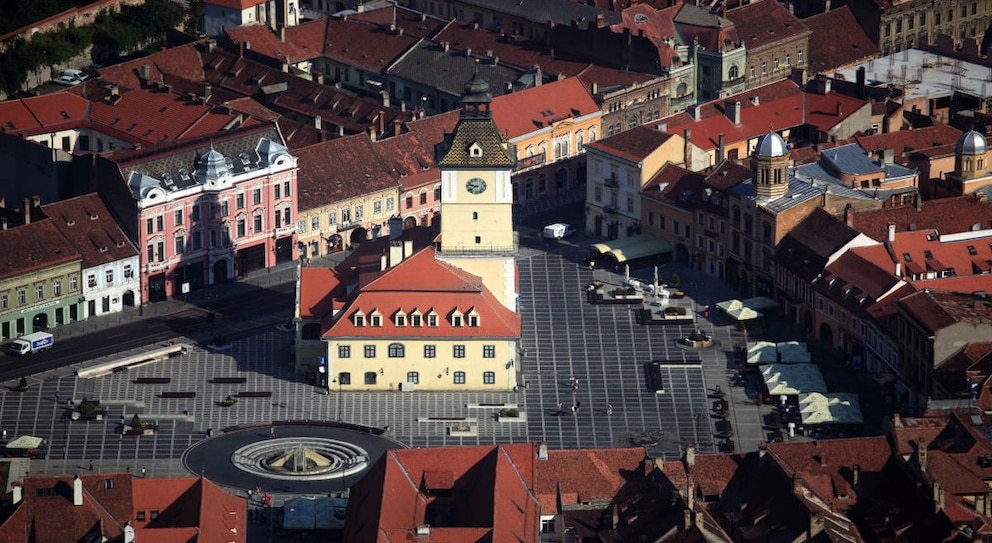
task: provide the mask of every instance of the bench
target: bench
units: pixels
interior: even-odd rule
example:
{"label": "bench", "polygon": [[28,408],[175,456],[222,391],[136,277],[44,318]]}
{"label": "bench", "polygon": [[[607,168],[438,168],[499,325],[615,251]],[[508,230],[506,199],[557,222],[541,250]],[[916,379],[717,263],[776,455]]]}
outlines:
{"label": "bench", "polygon": [[266,398],[272,396],[272,391],[242,391],[238,393],[238,398]]}
{"label": "bench", "polygon": [[182,392],[170,391],[166,391],[161,393],[161,398],[196,398],[196,392]]}
{"label": "bench", "polygon": [[167,384],[171,382],[171,378],[167,377],[138,377],[133,382],[137,384]]}
{"label": "bench", "polygon": [[247,377],[214,377],[210,382],[214,384],[243,384],[247,382]]}

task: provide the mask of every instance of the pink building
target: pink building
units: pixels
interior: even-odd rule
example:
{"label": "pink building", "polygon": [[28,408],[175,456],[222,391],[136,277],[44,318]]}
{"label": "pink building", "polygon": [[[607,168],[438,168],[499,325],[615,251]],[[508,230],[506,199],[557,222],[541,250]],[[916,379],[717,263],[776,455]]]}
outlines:
{"label": "pink building", "polygon": [[141,252],[141,288],[143,301],[157,301],[228,281],[234,277],[295,259],[298,254],[296,238],[297,186],[297,159],[289,154],[282,136],[275,124],[217,134],[212,138],[113,153],[98,168],[98,189]]}

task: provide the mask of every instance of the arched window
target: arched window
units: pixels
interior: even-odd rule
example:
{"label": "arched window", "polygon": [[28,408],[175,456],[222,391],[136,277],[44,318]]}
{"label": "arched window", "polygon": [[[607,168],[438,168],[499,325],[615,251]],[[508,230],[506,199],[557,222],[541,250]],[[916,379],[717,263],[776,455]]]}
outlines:
{"label": "arched window", "polygon": [[546,158],[547,156],[547,142],[543,142],[539,144],[538,150],[538,154]]}
{"label": "arched window", "polygon": [[970,157],[964,159],[964,169],[967,170],[972,170],[972,160]]}
{"label": "arched window", "polygon": [[687,86],[686,82],[682,81],[677,85],[676,94],[677,97],[681,97],[685,96],[688,90],[688,86]]}
{"label": "arched window", "polygon": [[388,356],[391,358],[401,358],[405,356],[405,346],[401,343],[391,343],[388,347]]}
{"label": "arched window", "polygon": [[577,148],[577,152],[582,152],[584,148],[584,133],[580,132],[579,132],[576,137]]}
{"label": "arched window", "polygon": [[739,69],[736,65],[732,65],[729,70],[728,74],[730,79],[733,80],[738,78],[739,76]]}
{"label": "arched window", "polygon": [[597,139],[597,128],[595,127],[590,127],[589,132],[589,138],[588,140],[591,144],[591,142],[595,142]]}
{"label": "arched window", "polygon": [[984,158],[978,158],[977,161],[976,168],[977,170],[981,170],[985,168],[985,163]]}
{"label": "arched window", "polygon": [[473,212],[472,215],[473,220],[478,220],[478,212]]}

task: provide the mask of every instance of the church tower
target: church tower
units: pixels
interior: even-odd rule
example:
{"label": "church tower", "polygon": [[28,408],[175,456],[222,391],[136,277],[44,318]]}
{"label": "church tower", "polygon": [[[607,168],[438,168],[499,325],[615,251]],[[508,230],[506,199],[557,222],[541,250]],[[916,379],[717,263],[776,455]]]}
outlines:
{"label": "church tower", "polygon": [[511,183],[511,172],[516,163],[516,150],[500,133],[492,118],[490,107],[492,99],[488,84],[480,77],[477,64],[473,78],[465,85],[459,122],[438,150],[438,163],[441,173],[441,259],[482,277],[486,286],[509,308],[516,310],[516,269],[514,258],[518,245],[517,235],[513,228],[513,191]]}
{"label": "church tower", "polygon": [[775,131],[770,131],[758,141],[751,159],[752,179],[752,191],[755,196],[775,199],[784,195],[788,189],[789,150],[785,142]]}

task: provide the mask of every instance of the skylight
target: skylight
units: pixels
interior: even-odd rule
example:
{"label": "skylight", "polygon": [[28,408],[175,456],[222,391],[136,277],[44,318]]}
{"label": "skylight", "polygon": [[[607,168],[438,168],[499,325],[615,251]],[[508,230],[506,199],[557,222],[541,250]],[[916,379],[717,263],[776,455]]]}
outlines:
{"label": "skylight", "polygon": [[906,262],[912,262],[912,258],[910,254],[908,253],[903,253],[903,257]]}

